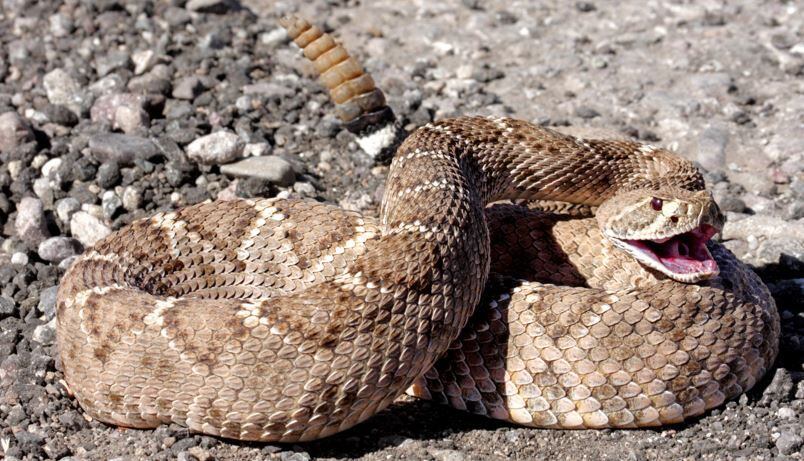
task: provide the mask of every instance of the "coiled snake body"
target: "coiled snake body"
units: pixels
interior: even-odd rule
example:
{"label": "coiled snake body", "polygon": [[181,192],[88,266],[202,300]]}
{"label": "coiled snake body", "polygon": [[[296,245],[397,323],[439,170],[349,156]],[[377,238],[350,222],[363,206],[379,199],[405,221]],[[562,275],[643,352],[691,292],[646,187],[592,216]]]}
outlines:
{"label": "coiled snake body", "polygon": [[[752,386],[775,358],[779,326],[775,306],[762,282],[724,248],[708,241],[723,221],[694,166],[662,150],[625,141],[581,140],[514,119],[463,117],[423,126],[404,141],[390,167],[379,221],[316,202],[276,199],[204,203],[140,220],[102,240],[75,262],[62,281],[57,300],[57,338],[66,381],[82,406],[91,416],[112,424],[144,428],[174,422],[205,433],[246,440],[292,441],[316,439],[349,428],[384,408],[405,390],[481,414],[538,427],[637,427],[677,422],[715,406]],[[579,220],[509,204],[487,205],[497,200],[552,200],[598,207],[594,218]]]}

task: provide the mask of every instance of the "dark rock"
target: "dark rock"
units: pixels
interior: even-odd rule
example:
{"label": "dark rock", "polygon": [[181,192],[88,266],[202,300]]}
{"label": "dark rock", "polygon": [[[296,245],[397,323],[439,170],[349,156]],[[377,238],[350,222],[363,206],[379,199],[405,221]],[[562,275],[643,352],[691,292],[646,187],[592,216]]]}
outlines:
{"label": "dark rock", "polygon": [[210,13],[221,14],[226,13],[229,11],[239,9],[239,3],[234,0],[189,0],[186,5],[187,10],[205,13]]}
{"label": "dark rock", "polygon": [[98,170],[97,175],[97,181],[99,186],[105,189],[110,189],[119,183],[121,178],[120,169],[116,161],[110,161],[102,164]]}
{"label": "dark rock", "polygon": [[596,110],[588,106],[579,106],[575,111],[576,115],[584,119],[589,119],[594,118],[600,116],[600,113]]}
{"label": "dark rock", "polygon": [[131,58],[128,52],[122,51],[112,51],[106,55],[98,58],[95,61],[95,66],[98,76],[104,76],[118,69],[130,69],[132,66]]}
{"label": "dark rock", "polygon": [[79,120],[75,113],[65,106],[54,104],[48,104],[42,111],[50,122],[69,127],[75,126]]}
{"label": "dark rock", "polygon": [[109,162],[114,161],[121,165],[132,165],[136,159],[147,159],[158,155],[159,151],[155,145],[148,139],[137,136],[115,133],[106,133],[93,136],[90,140],[89,145],[90,151],[96,160],[103,162]]}
{"label": "dark rock", "polygon": [[73,164],[72,168],[72,172],[76,180],[81,181],[89,181],[94,178],[97,172],[97,168],[94,163],[89,158],[81,157]]}

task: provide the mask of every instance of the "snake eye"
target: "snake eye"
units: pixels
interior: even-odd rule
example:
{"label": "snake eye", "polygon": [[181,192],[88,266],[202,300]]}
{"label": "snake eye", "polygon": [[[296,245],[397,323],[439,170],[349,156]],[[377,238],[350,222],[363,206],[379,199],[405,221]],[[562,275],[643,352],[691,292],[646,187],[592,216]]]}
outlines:
{"label": "snake eye", "polygon": [[654,210],[659,211],[662,209],[663,204],[663,200],[659,198],[654,197],[651,201],[651,206]]}

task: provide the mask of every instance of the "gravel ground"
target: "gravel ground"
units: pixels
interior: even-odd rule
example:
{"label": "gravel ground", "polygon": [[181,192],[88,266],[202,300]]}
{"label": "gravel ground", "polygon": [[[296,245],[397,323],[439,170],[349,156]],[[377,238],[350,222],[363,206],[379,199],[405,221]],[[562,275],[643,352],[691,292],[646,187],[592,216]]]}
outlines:
{"label": "gravel ground", "polygon": [[781,312],[783,337],[778,365],[753,391],[689,424],[660,430],[602,431],[557,431],[516,428],[408,398],[356,428],[323,441],[295,446],[234,443],[167,426],[153,431],[118,430],[88,419],[65,393],[53,344],[55,291],[59,278],[76,254],[111,231],[152,212],[223,196],[281,196],[312,197],[375,214],[387,167],[373,164],[339,126],[323,91],[310,80],[310,69],[276,24],[277,15],[297,9],[294,2],[197,0],[148,1],[96,0],[3,0],[0,12],[0,296],[0,457],[7,459],[282,459],[535,459],[804,459],[804,111],[804,3],[793,1],[636,0],[620,1],[391,1],[317,0],[305,3],[302,12],[337,32],[374,74],[400,117],[412,128],[441,117],[463,114],[507,114],[556,127],[603,129],[675,149],[699,163],[729,219],[722,236],[727,246],[758,271],[771,288]]}

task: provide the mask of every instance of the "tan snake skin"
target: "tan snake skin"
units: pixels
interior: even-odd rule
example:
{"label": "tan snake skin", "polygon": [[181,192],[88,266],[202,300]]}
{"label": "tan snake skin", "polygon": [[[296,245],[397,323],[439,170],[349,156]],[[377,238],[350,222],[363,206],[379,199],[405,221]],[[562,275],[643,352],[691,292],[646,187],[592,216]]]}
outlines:
{"label": "tan snake skin", "polygon": [[[325,437],[353,426],[386,407],[405,390],[480,414],[538,427],[637,427],[677,422],[717,405],[752,386],[776,358],[780,322],[771,297],[757,277],[718,244],[709,244],[720,271],[676,273],[643,257],[632,242],[659,239],[658,245],[722,225],[722,218],[693,165],[660,149],[624,141],[581,140],[514,119],[463,117],[421,127],[403,143],[391,165],[379,220],[311,201],[275,199],[204,203],[139,221],[103,239],[80,258],[63,278],[57,301],[57,340],[66,381],[87,414],[107,423],[144,428],[174,422],[204,433],[237,439],[292,442]],[[504,199],[549,200],[598,206],[595,218],[573,220],[512,205],[485,205]]]}
{"label": "tan snake skin", "polygon": [[[518,120],[464,117],[424,126],[405,141],[391,166],[379,223],[327,205],[289,199],[204,203],[134,223],[103,240],[76,262],[64,277],[58,296],[58,340],[66,381],[88,414],[108,423],[139,428],[174,422],[202,432],[240,439],[294,441],[326,436],[350,427],[386,407],[447,350],[480,300],[491,258],[484,204],[500,199],[521,197],[601,205],[596,216],[607,231],[662,214],[643,201],[660,194],[682,227],[692,218],[716,223],[718,214],[698,175],[687,162],[660,151],[625,142],[581,141]],[[476,412],[528,424],[564,427],[637,426],[673,422],[698,413],[753,385],[775,357],[779,325],[773,302],[759,279],[716,245],[721,278],[698,286],[657,279],[602,241],[593,221],[569,222],[546,233],[542,219],[520,227],[515,213],[495,225],[496,271],[517,276],[546,274],[577,287],[494,281],[489,287],[484,304],[447,359],[426,375],[429,394]],[[526,257],[554,239],[563,243],[537,258]],[[572,262],[570,267],[555,257],[563,251]],[[606,210],[633,209],[609,216]]]}

